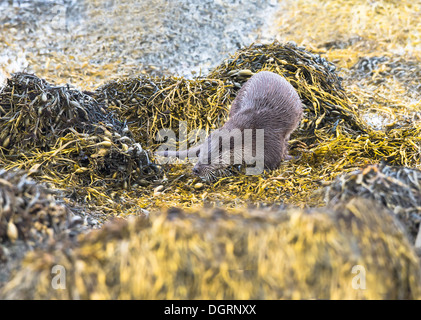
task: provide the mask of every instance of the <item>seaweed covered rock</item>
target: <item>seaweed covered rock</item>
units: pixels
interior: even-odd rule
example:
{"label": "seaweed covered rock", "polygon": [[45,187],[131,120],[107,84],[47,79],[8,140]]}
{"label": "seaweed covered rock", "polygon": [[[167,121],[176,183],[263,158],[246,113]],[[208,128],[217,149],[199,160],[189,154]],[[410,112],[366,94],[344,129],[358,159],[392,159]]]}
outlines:
{"label": "seaweed covered rock", "polygon": [[196,79],[192,80],[175,77],[166,77],[160,78],[144,76],[111,81],[99,88],[95,93],[96,99],[107,104],[111,110],[115,110],[121,117],[127,120],[136,140],[149,145],[157,144],[155,138],[160,128],[168,128],[179,134],[180,121],[186,121],[188,126],[184,128],[190,132],[196,129],[210,130],[215,129],[224,123],[228,114],[229,106],[234,97],[234,91],[231,85],[226,85],[223,81],[215,79]]}
{"label": "seaweed covered rock", "polygon": [[132,137],[127,125],[110,112],[105,105],[96,101],[89,92],[84,92],[65,86],[55,86],[33,75],[24,73],[16,73],[9,79],[4,87],[0,89],[0,147],[2,155],[0,164],[6,168],[18,168],[27,170],[31,176],[41,176],[60,189],[72,189],[77,193],[80,187],[96,186],[115,187],[129,186],[137,179],[156,175],[146,151]]}
{"label": "seaweed covered rock", "polygon": [[338,176],[325,190],[325,196],[327,203],[339,203],[357,197],[367,198],[372,199],[391,210],[407,228],[410,235],[415,239],[418,232],[421,220],[421,171],[407,167],[389,166],[384,163],[377,165],[370,165],[356,171]]}
{"label": "seaweed covered rock", "polygon": [[[262,70],[268,70],[281,74],[295,87],[305,106],[305,110],[303,123],[298,134],[304,138],[307,143],[314,142],[318,135],[335,132],[337,125],[344,125],[347,129],[361,133],[367,130],[366,126],[359,118],[357,109],[348,98],[341,84],[341,79],[335,71],[335,65],[316,53],[310,52],[303,47],[299,47],[292,43],[282,44],[276,41],[270,44],[256,44],[239,50],[229,59],[225,61],[213,70],[208,76],[212,78],[224,79],[237,86],[247,81],[247,76]],[[314,131],[319,128],[320,134]]]}
{"label": "seaweed covered rock", "polygon": [[230,106],[242,84],[253,74],[261,70],[267,70],[283,75],[296,89],[305,105],[304,117],[300,126],[294,133],[290,142],[291,155],[297,156],[295,160],[286,162],[278,169],[253,178],[242,175],[218,183],[207,193],[199,196],[190,194],[190,186],[195,184],[191,176],[185,175],[186,169],[179,166],[163,167],[167,179],[155,185],[165,185],[166,192],[153,195],[158,208],[161,204],[192,206],[202,203],[202,199],[207,199],[211,202],[233,205],[243,204],[248,201],[269,203],[286,201],[297,204],[319,205],[323,202],[309,203],[309,196],[318,186],[318,181],[330,181],[342,172],[357,169],[367,164],[385,160],[390,164],[411,167],[418,166],[421,159],[421,122],[398,122],[384,130],[374,130],[360,113],[361,103],[349,88],[343,86],[333,64],[318,54],[289,43],[274,42],[270,44],[258,44],[240,49],[230,58],[224,61],[207,75],[193,79],[175,77],[159,78],[146,76],[118,79],[107,83],[94,92],[95,99],[126,120],[135,139],[153,149],[163,143],[154,139],[161,128],[169,128],[179,133],[181,120],[187,122],[186,131],[193,134],[199,129],[210,130],[220,126],[226,121]]}
{"label": "seaweed covered rock", "polygon": [[96,99],[108,104],[130,122],[138,141],[149,141],[156,144],[153,139],[160,128],[170,128],[178,132],[179,121],[187,121],[187,130],[200,129],[213,129],[223,124],[228,114],[229,106],[244,82],[255,73],[262,70],[267,70],[283,75],[296,89],[306,107],[303,124],[295,135],[299,135],[299,139],[307,144],[314,143],[322,132],[314,132],[318,129],[330,135],[335,134],[336,127],[344,125],[346,129],[360,133],[366,130],[364,123],[358,118],[356,109],[347,97],[342,87],[334,65],[318,55],[289,43],[283,44],[276,42],[268,45],[253,45],[240,50],[213,70],[206,76],[190,80],[175,77],[167,78],[138,77],[112,81],[99,88],[95,93]]}
{"label": "seaweed covered rock", "polygon": [[6,171],[2,169],[0,171],[0,261],[6,260],[6,256],[2,246],[15,241],[19,239],[31,245],[38,245],[52,239],[63,232],[69,225],[70,215],[67,209],[63,205],[57,204],[52,194],[52,192],[29,178],[22,172]]}
{"label": "seaweed covered rock", "polygon": [[[118,220],[105,225],[103,229],[82,236],[77,247],[68,243],[42,251],[30,253],[26,258],[22,268],[1,291],[0,297],[8,299],[38,298],[45,299],[275,299],[283,298],[288,299],[417,299],[421,297],[420,263],[401,226],[394,216],[370,200],[354,199],[332,208],[273,210],[243,210],[231,215],[220,209],[212,211],[203,210],[188,212],[176,209],[145,219]],[[51,286],[51,270],[56,265],[63,266],[66,272],[66,290],[54,290]]]}
{"label": "seaweed covered rock", "polygon": [[[298,150],[311,155],[310,161],[316,165],[333,159],[337,162],[336,167],[344,163],[352,164],[360,161],[361,158],[369,158],[373,160],[385,159],[392,164],[409,166],[418,164],[420,159],[419,149],[421,145],[421,123],[408,117],[396,121],[384,130],[374,130],[370,123],[373,115],[364,114],[360,99],[356,93],[349,94],[342,86],[342,81],[336,72],[333,64],[318,54],[297,46],[293,43],[282,44],[276,41],[267,45],[258,44],[241,49],[209,74],[209,78],[221,79],[226,83],[239,87],[247,80],[248,76],[261,70],[269,70],[283,75],[295,88],[305,106],[303,118],[301,125],[292,136],[291,146]],[[389,68],[393,68],[394,64],[390,64]],[[413,63],[409,66],[414,70]],[[378,99],[377,96],[369,99]]]}
{"label": "seaweed covered rock", "polygon": [[46,150],[52,150],[58,137],[67,135],[70,127],[80,133],[90,133],[100,130],[95,126],[100,123],[106,123],[115,128],[120,134],[124,128],[123,124],[117,121],[114,116],[106,112],[103,105],[99,104],[87,93],[65,86],[55,86],[31,74],[17,73],[8,79],[6,85],[1,91],[0,101],[1,109],[1,145],[8,150],[29,149],[36,148]]}
{"label": "seaweed covered rock", "polygon": [[[293,134],[290,148],[305,155],[306,161],[317,165],[333,159],[339,165],[347,163],[367,163],[366,158],[376,160],[387,159],[391,164],[411,166],[421,158],[418,149],[421,144],[421,123],[402,123],[389,127],[386,131],[374,130],[360,113],[359,101],[354,95],[350,98],[343,86],[333,64],[317,54],[291,43],[280,43],[276,41],[270,44],[257,44],[241,49],[205,76],[189,80],[175,77],[164,78],[142,77],[119,79],[109,82],[94,92],[95,99],[107,105],[128,122],[136,140],[153,148],[162,143],[156,140],[157,133],[161,128],[171,129],[178,133],[181,121],[185,121],[187,133],[194,133],[201,128],[207,131],[221,126],[227,119],[229,107],[242,85],[255,73],[262,70],[267,70],[283,75],[295,88],[305,106],[303,118],[300,126]],[[194,143],[197,137],[192,136],[189,142]]]}

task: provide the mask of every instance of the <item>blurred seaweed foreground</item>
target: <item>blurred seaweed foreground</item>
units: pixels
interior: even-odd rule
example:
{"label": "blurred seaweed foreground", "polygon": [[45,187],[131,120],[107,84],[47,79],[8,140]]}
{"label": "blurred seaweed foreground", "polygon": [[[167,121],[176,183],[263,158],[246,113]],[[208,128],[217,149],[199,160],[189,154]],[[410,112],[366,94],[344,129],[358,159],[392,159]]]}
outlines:
{"label": "blurred seaweed foreground", "polygon": [[[128,220],[120,219],[110,222],[98,231],[85,232],[77,240],[54,236],[48,223],[44,228],[51,237],[47,247],[28,253],[20,267],[2,287],[0,298],[142,298],[146,299],[169,298],[261,299],[268,298],[326,298],[410,299],[421,298],[420,265],[414,245],[420,222],[420,125],[416,111],[398,114],[395,122],[382,128],[373,127],[364,117],[367,106],[356,90],[345,87],[334,65],[316,51],[288,43],[274,43],[243,48],[204,76],[196,78],[142,76],[112,80],[92,92],[78,90],[69,86],[57,86],[30,74],[15,73],[0,91],[0,166],[7,170],[18,169],[56,193],[51,206],[58,202],[74,214],[86,217],[101,213],[101,221],[116,217],[138,216]],[[186,121],[188,130],[217,128],[226,120],[230,104],[245,81],[259,70],[269,70],[283,75],[296,89],[304,103],[305,117],[291,139],[291,152],[297,159],[283,163],[279,169],[256,176],[237,175],[223,178],[208,186],[191,176],[188,164],[157,165],[150,153],[160,144],[155,139],[159,128],[171,128],[178,133],[180,122]],[[29,194],[11,188],[15,174],[5,174],[0,183],[14,192],[3,193],[0,205],[0,227],[3,252],[17,238],[27,241],[24,231],[16,227],[21,218],[28,216],[39,197],[35,191]],[[55,265],[65,266],[67,290],[52,290],[51,285],[51,268]],[[353,288],[354,266],[363,267],[366,271],[366,291]],[[66,216],[67,222],[57,233],[69,233],[72,217]],[[224,209],[205,210],[204,206]],[[13,209],[23,204],[26,210]]]}
{"label": "blurred seaweed foreground", "polygon": [[[222,210],[201,210],[188,213],[178,209],[171,210],[164,214],[155,215],[148,220],[143,218],[120,220],[104,225],[103,229],[82,236],[77,247],[65,242],[45,251],[27,254],[22,269],[3,289],[2,296],[8,299],[118,299],[314,299],[419,299],[421,294],[420,263],[400,225],[392,214],[369,200],[354,199],[333,209],[323,208],[304,210],[300,209],[247,211],[232,215]],[[67,272],[66,290],[51,290],[51,269],[58,265],[64,267]],[[366,275],[363,281],[355,278],[360,271]],[[360,284],[364,290],[358,290]]]}

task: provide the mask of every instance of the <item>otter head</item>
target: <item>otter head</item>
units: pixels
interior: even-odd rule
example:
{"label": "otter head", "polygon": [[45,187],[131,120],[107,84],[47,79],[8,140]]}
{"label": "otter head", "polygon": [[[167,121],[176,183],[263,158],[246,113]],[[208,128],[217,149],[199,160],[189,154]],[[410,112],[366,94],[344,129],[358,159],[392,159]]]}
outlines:
{"label": "otter head", "polygon": [[217,179],[218,177],[230,175],[229,166],[242,163],[242,132],[238,129],[229,130],[225,129],[220,129],[213,132],[207,139],[200,148],[198,156],[198,160],[193,169],[193,173],[206,181],[212,181]]}

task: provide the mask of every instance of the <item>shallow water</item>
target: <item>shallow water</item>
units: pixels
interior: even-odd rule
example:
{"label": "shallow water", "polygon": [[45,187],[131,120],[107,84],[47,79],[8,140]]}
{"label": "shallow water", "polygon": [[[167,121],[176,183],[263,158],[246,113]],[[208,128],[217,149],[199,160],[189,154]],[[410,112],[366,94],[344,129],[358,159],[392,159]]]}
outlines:
{"label": "shallow water", "polygon": [[275,0],[254,1],[184,0],[123,1],[71,0],[47,0],[23,1],[10,0],[0,2],[0,69],[5,77],[13,72],[25,70],[54,81],[64,83],[68,82],[83,87],[95,87],[105,79],[109,80],[118,76],[128,76],[143,73],[160,75],[173,74],[189,77],[206,72],[241,47],[257,41],[263,41],[272,39],[271,26],[278,6]]}

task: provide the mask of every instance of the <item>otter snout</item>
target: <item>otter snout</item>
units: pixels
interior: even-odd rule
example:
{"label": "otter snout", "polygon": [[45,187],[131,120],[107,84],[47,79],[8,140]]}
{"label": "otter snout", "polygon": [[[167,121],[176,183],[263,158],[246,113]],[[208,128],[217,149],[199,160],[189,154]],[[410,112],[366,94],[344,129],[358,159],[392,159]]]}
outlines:
{"label": "otter snout", "polygon": [[200,172],[200,171],[195,165],[192,170],[193,174],[199,176]]}
{"label": "otter snout", "polygon": [[192,170],[193,174],[200,177],[203,176],[204,171],[204,167],[205,169],[206,165],[202,164],[198,162],[199,163],[196,163]]}

